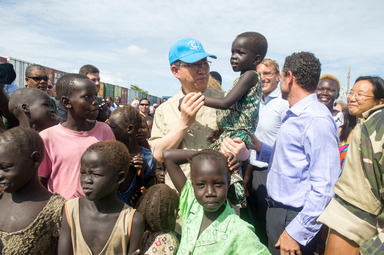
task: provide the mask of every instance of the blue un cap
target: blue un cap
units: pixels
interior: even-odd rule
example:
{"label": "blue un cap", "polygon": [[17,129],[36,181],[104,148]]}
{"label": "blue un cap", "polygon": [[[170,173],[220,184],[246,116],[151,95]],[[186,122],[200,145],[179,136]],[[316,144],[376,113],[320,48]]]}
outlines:
{"label": "blue un cap", "polygon": [[171,65],[178,60],[180,60],[187,63],[193,63],[198,61],[207,57],[211,57],[215,59],[218,58],[214,55],[206,53],[201,43],[195,39],[191,38],[186,38],[180,40],[173,45],[170,49],[169,54],[169,59],[170,65]]}

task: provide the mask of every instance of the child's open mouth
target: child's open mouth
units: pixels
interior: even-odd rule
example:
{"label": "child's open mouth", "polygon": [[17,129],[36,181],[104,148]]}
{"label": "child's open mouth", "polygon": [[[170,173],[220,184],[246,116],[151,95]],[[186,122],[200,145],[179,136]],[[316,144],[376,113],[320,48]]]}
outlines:
{"label": "child's open mouth", "polygon": [[87,187],[85,187],[84,186],[83,191],[85,194],[93,192],[92,191],[92,189]]}

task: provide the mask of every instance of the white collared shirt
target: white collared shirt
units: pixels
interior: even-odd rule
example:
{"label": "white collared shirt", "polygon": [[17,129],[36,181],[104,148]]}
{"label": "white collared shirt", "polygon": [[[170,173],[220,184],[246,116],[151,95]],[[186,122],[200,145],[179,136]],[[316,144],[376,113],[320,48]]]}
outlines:
{"label": "white collared shirt", "polygon": [[[268,144],[269,146],[273,146],[279,130],[282,124],[282,121],[286,114],[289,108],[289,105],[287,100],[282,99],[281,94],[280,88],[278,87],[270,93],[266,98],[260,100],[259,120],[255,134],[258,139],[262,142]],[[256,160],[256,152],[253,150],[251,150],[250,161],[251,164],[261,168],[268,166],[268,163],[262,162]]]}

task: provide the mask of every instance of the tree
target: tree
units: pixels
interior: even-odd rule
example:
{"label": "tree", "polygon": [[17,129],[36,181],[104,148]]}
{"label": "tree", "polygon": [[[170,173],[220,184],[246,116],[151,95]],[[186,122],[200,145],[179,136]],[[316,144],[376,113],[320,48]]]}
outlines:
{"label": "tree", "polygon": [[135,85],[131,85],[130,88],[130,89],[138,91],[145,94],[148,94],[148,91],[144,90],[139,87]]}

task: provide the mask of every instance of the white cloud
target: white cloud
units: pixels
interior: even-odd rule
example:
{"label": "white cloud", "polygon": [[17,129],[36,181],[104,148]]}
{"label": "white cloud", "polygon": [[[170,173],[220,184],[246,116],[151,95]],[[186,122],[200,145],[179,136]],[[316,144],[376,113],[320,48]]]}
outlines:
{"label": "white cloud", "polygon": [[282,65],[285,57],[296,51],[312,51],[320,58],[324,72],[333,73],[345,84],[349,64],[351,64],[351,81],[363,74],[376,74],[384,76],[384,48],[381,44],[384,40],[384,23],[382,17],[383,2],[379,0],[368,1],[335,1],[327,0],[314,2],[298,0],[284,1],[257,1],[251,0],[229,1],[213,0],[209,1],[201,0],[182,2],[175,0],[156,1],[150,0],[137,1],[131,0],[100,1],[80,0],[58,1],[38,0],[34,1],[22,0],[17,1],[1,0],[0,5],[2,12],[0,19],[3,28],[0,43],[0,56],[9,56],[46,65],[64,71],[73,72],[86,63],[95,64],[101,71],[101,77],[107,82],[125,86],[135,84],[157,96],[175,94],[181,86],[169,70],[168,53],[169,47],[179,39],[186,37],[193,37],[201,41],[207,51],[218,56],[218,60],[213,60],[212,69],[220,72],[223,76],[224,88],[228,89],[232,82],[238,75],[231,70],[229,62],[231,44],[237,34],[246,31],[257,31],[265,35],[269,43],[267,57],[275,59]]}
{"label": "white cloud", "polygon": [[148,49],[140,48],[139,46],[133,45],[131,45],[123,49],[123,52],[129,54],[127,55],[138,56],[144,56],[149,52]]}

